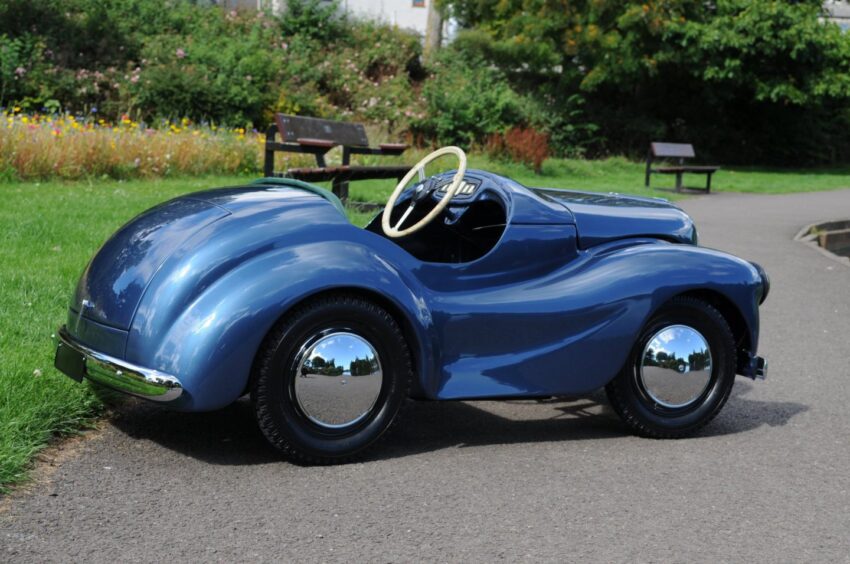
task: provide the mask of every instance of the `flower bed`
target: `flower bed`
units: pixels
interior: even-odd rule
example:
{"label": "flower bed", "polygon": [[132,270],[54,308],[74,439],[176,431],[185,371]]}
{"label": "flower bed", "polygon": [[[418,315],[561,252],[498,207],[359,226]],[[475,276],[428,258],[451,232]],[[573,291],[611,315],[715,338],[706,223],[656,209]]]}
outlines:
{"label": "flower bed", "polygon": [[179,121],[162,121],[156,124],[141,123],[124,116],[115,124],[102,119],[69,115],[22,114],[17,106],[0,112],[0,179],[15,180],[79,179],[97,177],[124,178],[151,178],[183,175],[257,173],[260,169],[265,136],[261,133],[240,128],[223,129],[213,124],[196,124],[185,118]]}

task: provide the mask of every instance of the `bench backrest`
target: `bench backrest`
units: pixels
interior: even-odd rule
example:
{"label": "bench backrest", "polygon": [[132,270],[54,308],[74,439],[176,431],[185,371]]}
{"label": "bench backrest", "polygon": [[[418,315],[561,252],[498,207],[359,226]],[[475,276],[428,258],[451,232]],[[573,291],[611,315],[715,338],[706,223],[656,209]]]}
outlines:
{"label": "bench backrest", "polygon": [[658,142],[651,142],[651,156],[658,158],[675,158],[682,159],[695,157],[694,147],[690,144]]}
{"label": "bench backrest", "polygon": [[276,114],[276,122],[281,141],[285,143],[297,143],[299,139],[330,142],[337,145],[358,146],[369,146],[365,128],[362,124],[342,122],[317,118]]}

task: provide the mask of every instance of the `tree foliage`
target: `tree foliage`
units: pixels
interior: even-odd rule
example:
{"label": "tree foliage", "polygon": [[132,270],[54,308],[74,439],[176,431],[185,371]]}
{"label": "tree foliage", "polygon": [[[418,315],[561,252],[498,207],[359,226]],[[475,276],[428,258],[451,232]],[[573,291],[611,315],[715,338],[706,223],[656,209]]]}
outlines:
{"label": "tree foliage", "polygon": [[835,146],[843,134],[835,122],[846,124],[850,90],[850,42],[837,26],[824,21],[820,0],[781,1],[717,0],[713,2],[694,0],[504,0],[494,3],[481,0],[449,0],[448,8],[465,29],[458,41],[460,47],[505,70],[516,87],[527,92],[559,90],[556,102],[570,95],[583,97],[588,121],[600,127],[602,136],[591,140],[597,151],[644,151],[648,141],[662,138],[690,140],[720,157],[746,160],[807,160],[839,156],[824,145]]}

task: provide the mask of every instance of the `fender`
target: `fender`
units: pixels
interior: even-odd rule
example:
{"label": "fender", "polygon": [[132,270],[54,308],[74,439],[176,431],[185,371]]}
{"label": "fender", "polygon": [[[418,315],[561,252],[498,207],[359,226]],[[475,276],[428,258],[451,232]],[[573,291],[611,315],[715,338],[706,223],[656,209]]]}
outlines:
{"label": "fender", "polygon": [[596,355],[600,362],[587,363],[587,371],[594,367],[598,376],[585,379],[581,393],[600,387],[615,377],[623,365],[630,351],[630,343],[634,343],[641,329],[658,308],[676,296],[696,292],[711,292],[724,298],[734,306],[744,321],[749,342],[753,353],[757,348],[759,332],[758,303],[751,298],[762,282],[758,271],[751,263],[727,253],[705,248],[659,241],[622,246],[628,242],[621,241],[596,248],[586,267],[575,273],[570,289],[584,294],[584,299],[597,300],[585,303],[620,304],[625,312],[587,341],[587,355]]}
{"label": "fender", "polygon": [[145,320],[156,318],[154,311],[141,316],[131,329],[126,356],[131,362],[143,359],[158,370],[179,376],[185,390],[175,408],[196,411],[217,409],[235,401],[247,385],[253,360],[265,336],[280,317],[293,306],[312,295],[335,289],[356,289],[381,294],[409,319],[420,363],[416,371],[421,374],[431,369],[425,363],[433,357],[429,331],[431,324],[430,313],[421,293],[388,262],[378,257],[373,250],[358,243],[332,240],[275,249],[244,262],[213,282],[186,307],[174,308],[180,312],[176,317],[165,316],[169,325],[157,329],[161,336],[152,340]]}
{"label": "fender", "polygon": [[[541,395],[586,393],[607,384],[620,371],[642,327],[659,307],[677,295],[697,291],[717,292],[736,307],[744,320],[754,353],[758,338],[758,310],[752,298],[755,286],[761,284],[758,272],[750,263],[719,251],[647,239],[618,241],[581,252],[578,258],[545,276],[517,284],[434,295],[431,301],[437,341],[442,344],[440,364],[443,368],[433,393],[438,399],[467,399],[475,397],[532,397]],[[480,334],[489,335],[483,346]],[[475,345],[478,354],[468,355]]]}

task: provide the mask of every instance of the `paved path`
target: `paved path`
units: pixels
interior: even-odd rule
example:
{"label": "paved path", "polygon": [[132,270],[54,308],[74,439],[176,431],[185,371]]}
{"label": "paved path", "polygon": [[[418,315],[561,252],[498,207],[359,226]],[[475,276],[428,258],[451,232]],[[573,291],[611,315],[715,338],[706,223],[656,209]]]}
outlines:
{"label": "paved path", "polygon": [[608,408],[593,401],[416,404],[388,442],[365,463],[326,468],[303,468],[279,461],[264,443],[244,402],[212,415],[174,414],[133,405],[59,468],[50,481],[14,498],[0,518],[0,561],[295,561],[481,561],[506,560],[850,562],[850,310],[850,269],[791,239],[802,224],[850,216],[850,191],[782,196],[710,195],[683,203],[699,224],[703,243],[761,262],[773,277],[773,291],[763,309],[763,353],[770,361],[769,381],[756,383],[739,377],[732,397],[720,417],[697,438],[683,441],[653,441],[630,437]]}

